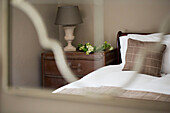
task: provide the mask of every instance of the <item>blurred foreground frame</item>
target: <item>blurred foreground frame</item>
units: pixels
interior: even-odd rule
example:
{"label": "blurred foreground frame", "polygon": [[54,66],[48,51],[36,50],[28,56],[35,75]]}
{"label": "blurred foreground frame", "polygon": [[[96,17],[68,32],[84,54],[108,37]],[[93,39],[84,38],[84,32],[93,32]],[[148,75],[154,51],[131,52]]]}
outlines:
{"label": "blurred foreground frame", "polygon": [[[51,94],[52,90],[47,90],[28,88],[18,87],[10,86],[9,83],[10,65],[9,67],[10,61],[9,51],[10,34],[9,29],[10,25],[9,20],[9,10],[11,3],[12,0],[4,0],[2,5],[3,9],[2,8],[3,14],[2,16],[3,20],[2,25],[3,23],[2,36],[3,40],[2,41],[3,46],[2,51],[2,88],[4,93],[10,95],[26,97],[43,98],[48,99],[52,99],[68,102],[70,101],[75,102],[81,104],[89,104],[95,106],[95,105],[99,105],[99,107],[103,107],[104,108],[110,106],[114,107],[112,113],[113,112],[115,107],[115,111],[120,111],[135,112],[137,111],[142,113],[151,112],[160,113],[164,113],[170,111],[170,103],[166,102],[151,101],[147,100],[132,99],[116,97],[100,98],[95,98],[79,96],[70,95],[56,94]],[[19,0],[17,1],[21,1],[23,0]],[[27,2],[29,1],[24,1]]]}

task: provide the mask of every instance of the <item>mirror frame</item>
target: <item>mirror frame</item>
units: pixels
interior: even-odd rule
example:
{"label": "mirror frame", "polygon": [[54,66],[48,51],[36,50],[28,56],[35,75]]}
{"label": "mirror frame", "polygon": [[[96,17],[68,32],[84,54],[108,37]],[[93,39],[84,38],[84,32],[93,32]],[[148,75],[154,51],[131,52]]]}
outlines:
{"label": "mirror frame", "polygon": [[[2,88],[5,93],[11,95],[21,96],[30,97],[40,98],[53,99],[65,101],[69,101],[81,103],[96,104],[101,105],[104,107],[108,106],[125,107],[129,108],[133,109],[133,108],[141,110],[143,109],[146,110],[160,111],[161,112],[170,111],[170,103],[164,102],[153,101],[145,100],[133,99],[114,97],[116,98],[92,98],[81,96],[68,95],[58,94],[51,94],[52,90],[43,90],[39,89],[27,88],[19,87],[9,86],[9,80],[8,82],[9,76],[9,39],[10,41],[9,34],[9,10],[10,0],[3,0],[2,3],[2,8],[3,6],[2,12],[2,16],[3,20],[2,24],[2,45],[3,43],[2,52]],[[104,0],[100,0],[102,1]]]}

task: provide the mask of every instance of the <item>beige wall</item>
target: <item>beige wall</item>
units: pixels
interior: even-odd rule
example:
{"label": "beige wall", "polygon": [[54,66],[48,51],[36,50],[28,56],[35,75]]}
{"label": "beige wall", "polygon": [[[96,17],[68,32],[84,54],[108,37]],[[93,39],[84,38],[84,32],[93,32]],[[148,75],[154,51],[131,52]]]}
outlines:
{"label": "beige wall", "polygon": [[119,0],[105,0],[104,8],[105,12],[104,15],[105,13],[104,19],[105,19],[104,23],[105,27],[104,34],[105,38],[108,42],[112,42],[114,44],[114,48],[116,45],[116,33],[120,30],[122,30],[128,32],[158,32],[160,25],[164,18],[166,18],[167,15],[170,14],[170,1],[168,0],[125,0],[127,1]]}
{"label": "beige wall", "polygon": [[[170,0],[130,0],[126,1],[120,0],[105,0],[104,7],[105,16],[104,17],[104,35],[106,40],[111,43],[115,45],[115,37],[118,30],[132,31],[139,32],[137,31],[144,32],[154,32],[158,31],[158,28],[161,22],[168,13],[170,13]],[[115,107],[116,106],[106,106],[86,104],[63,101],[57,101],[49,99],[34,98],[9,95],[3,93],[0,86],[0,100],[1,104],[0,113],[29,113],[33,112],[44,113],[54,113],[58,112],[63,113],[81,113],[89,112],[98,113],[110,113],[115,112],[128,113],[128,110],[132,113],[132,109]],[[27,68],[28,70],[24,70],[23,75],[26,75],[21,79],[16,77],[17,81],[19,81],[18,85],[23,84],[21,85],[39,86],[40,68],[40,54],[42,50],[37,41],[37,36],[32,25],[28,19],[22,14],[18,14],[15,18],[17,19],[15,25],[19,21],[23,24],[16,27],[24,33],[13,34],[18,38],[15,43],[17,43],[17,47],[13,49],[20,49],[18,50],[13,50],[21,54],[25,54],[25,56],[27,61],[23,62],[25,59],[20,59],[16,58],[17,65],[18,70],[22,71],[22,69]],[[76,37],[82,37],[81,39],[77,38],[74,43],[89,41],[93,42],[93,17],[91,9],[93,9],[93,5],[86,5],[88,4],[80,6],[82,11],[85,19],[83,24],[79,26],[79,32]],[[57,34],[57,27],[52,25],[53,18],[56,11],[55,6],[50,7],[46,6],[36,6],[38,9],[42,9],[42,14],[45,20],[48,25],[49,32],[51,37],[55,38]],[[0,47],[0,81],[2,78],[2,73],[1,69],[2,65],[2,50],[1,45]],[[1,29],[2,24],[0,20],[0,35],[2,34]],[[137,109],[133,109],[134,113],[135,112],[141,113]],[[0,36],[0,45],[2,44],[2,36]],[[22,49],[23,46],[29,50],[26,51]],[[18,77],[23,74],[19,75],[18,72],[14,72]],[[89,28],[84,24],[88,22]],[[27,33],[23,30],[27,29]],[[25,57],[21,55],[19,58]],[[27,64],[29,61],[32,64]],[[0,18],[1,16],[1,9],[0,11]],[[24,43],[22,41],[24,37]],[[2,1],[0,0],[0,5]],[[41,7],[46,7],[45,9]],[[147,112],[152,112],[151,110]],[[27,65],[26,67],[25,62]],[[143,112],[147,113],[146,111]],[[23,83],[26,82],[26,84]]]}
{"label": "beige wall", "polygon": [[[11,40],[12,46],[12,73],[11,77],[12,85],[19,86],[36,87],[40,87],[41,81],[41,53],[43,50],[40,46],[38,39],[37,34],[33,25],[29,18],[22,12],[16,8],[12,8],[12,15],[11,24],[12,22],[11,36],[12,42]],[[35,5],[35,7],[40,13],[44,21],[46,26],[47,26],[49,37],[57,39],[58,35],[58,29],[56,25],[54,25],[55,15],[57,11],[57,4],[47,5],[41,4],[43,5]]]}
{"label": "beige wall", "polygon": [[[1,47],[2,43],[2,26],[1,28],[2,24],[2,18],[0,18],[0,85],[1,83],[0,88],[0,109],[3,107],[1,107],[2,103],[2,45]],[[0,17],[2,17],[2,10],[0,10]],[[0,9],[2,9],[2,5],[0,5]],[[0,4],[2,4],[2,1],[0,0]],[[0,112],[1,112],[2,111],[0,111]]]}

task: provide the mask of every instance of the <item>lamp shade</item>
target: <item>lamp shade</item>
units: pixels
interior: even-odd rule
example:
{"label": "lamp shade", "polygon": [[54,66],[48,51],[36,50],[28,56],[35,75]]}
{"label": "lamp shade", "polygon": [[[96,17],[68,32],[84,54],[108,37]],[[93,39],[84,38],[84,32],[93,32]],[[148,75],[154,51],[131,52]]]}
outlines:
{"label": "lamp shade", "polygon": [[61,6],[63,7],[58,7],[57,15],[56,17],[55,24],[60,25],[74,25],[79,24],[83,22],[82,20],[78,6]]}

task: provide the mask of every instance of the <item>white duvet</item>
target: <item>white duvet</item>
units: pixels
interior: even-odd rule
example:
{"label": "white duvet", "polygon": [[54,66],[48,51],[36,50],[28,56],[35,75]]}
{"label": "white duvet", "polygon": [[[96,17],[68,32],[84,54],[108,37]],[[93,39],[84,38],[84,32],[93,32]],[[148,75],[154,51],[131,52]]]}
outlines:
{"label": "white duvet", "polygon": [[[121,71],[122,69],[122,65],[109,65],[111,66],[106,66],[95,71],[85,76],[81,79],[79,80],[64,86],[52,92],[52,93],[56,93],[64,89],[65,88],[75,88],[92,87],[111,86],[116,87],[120,87],[129,80],[129,79],[132,75],[133,71]],[[166,94],[170,94],[170,74],[164,75],[161,76],[163,77],[156,77],[144,74],[138,74],[136,79],[127,87],[125,89],[133,90],[146,91],[161,93]]]}

